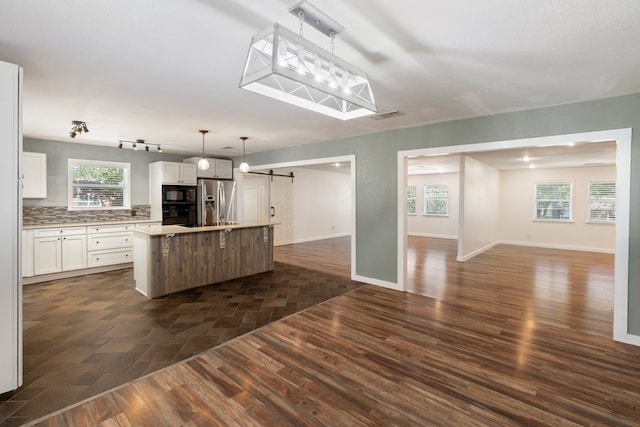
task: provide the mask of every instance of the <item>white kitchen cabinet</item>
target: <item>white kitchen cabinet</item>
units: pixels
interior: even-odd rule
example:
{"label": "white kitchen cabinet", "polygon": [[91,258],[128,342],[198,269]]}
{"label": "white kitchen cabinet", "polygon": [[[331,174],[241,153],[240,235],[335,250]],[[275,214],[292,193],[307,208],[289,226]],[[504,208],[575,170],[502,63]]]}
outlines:
{"label": "white kitchen cabinet", "polygon": [[225,159],[215,159],[215,168],[216,172],[215,179],[233,179],[233,164],[231,160]]}
{"label": "white kitchen cabinet", "polygon": [[62,257],[61,253],[62,249],[60,236],[55,236],[51,237],[42,237],[34,238],[34,275],[60,272],[62,269]]}
{"label": "white kitchen cabinet", "polygon": [[22,195],[23,198],[47,198],[47,158],[46,153],[23,152],[22,157],[22,186],[23,184]]}
{"label": "white kitchen cabinet", "polygon": [[[206,170],[201,170],[196,167],[197,177],[199,178],[222,179],[233,179],[233,165],[232,160],[227,159],[207,158],[210,167]],[[202,157],[192,157],[183,160],[183,162],[196,165],[201,158]]]}
{"label": "white kitchen cabinet", "polygon": [[62,248],[61,252],[62,256],[62,271],[67,271],[86,268],[87,266],[87,260],[86,235],[80,235],[62,236]]}
{"label": "white kitchen cabinet", "polygon": [[33,268],[33,230],[22,230],[22,257],[21,261],[22,271],[22,277],[30,277],[34,275]]}
{"label": "white kitchen cabinet", "polygon": [[197,169],[195,165],[189,163],[169,162],[162,161],[149,164],[150,170],[150,176],[154,176],[161,184],[174,185],[197,185]]}
{"label": "white kitchen cabinet", "polygon": [[117,225],[93,226],[87,228],[88,246],[88,267],[96,267],[133,262],[133,224],[119,224]]}
{"label": "white kitchen cabinet", "polygon": [[47,274],[86,268],[87,264],[86,237],[86,227],[71,227],[36,229],[33,230],[33,249],[34,253],[33,260],[34,265],[33,269],[34,275]]}

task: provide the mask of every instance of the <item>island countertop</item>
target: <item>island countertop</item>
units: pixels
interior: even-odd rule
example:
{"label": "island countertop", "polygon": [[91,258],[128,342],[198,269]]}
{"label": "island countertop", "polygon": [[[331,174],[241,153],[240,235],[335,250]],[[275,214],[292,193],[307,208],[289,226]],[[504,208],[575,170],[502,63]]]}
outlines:
{"label": "island countertop", "polygon": [[160,236],[170,234],[179,234],[203,232],[234,229],[261,227],[277,225],[278,224],[267,222],[243,222],[241,223],[233,223],[215,226],[194,226],[196,227],[177,225],[154,225],[141,229],[135,229],[134,232],[145,234],[151,236]]}

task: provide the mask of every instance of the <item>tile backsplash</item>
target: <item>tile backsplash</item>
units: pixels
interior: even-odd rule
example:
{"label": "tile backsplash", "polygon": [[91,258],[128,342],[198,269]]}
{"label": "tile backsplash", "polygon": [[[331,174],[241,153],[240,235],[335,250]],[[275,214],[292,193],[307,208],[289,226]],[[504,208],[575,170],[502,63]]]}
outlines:
{"label": "tile backsplash", "polygon": [[146,220],[150,219],[150,205],[135,205],[131,209],[123,210],[98,210],[76,211],[69,211],[66,206],[30,207],[23,207],[23,225],[55,224],[64,223],[94,222],[109,221]]}

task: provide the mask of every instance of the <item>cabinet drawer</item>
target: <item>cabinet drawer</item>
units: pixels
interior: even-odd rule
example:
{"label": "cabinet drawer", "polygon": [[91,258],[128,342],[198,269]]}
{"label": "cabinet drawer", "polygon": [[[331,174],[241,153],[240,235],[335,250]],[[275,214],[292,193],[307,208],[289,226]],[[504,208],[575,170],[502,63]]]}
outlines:
{"label": "cabinet drawer", "polygon": [[126,233],[95,234],[89,234],[89,241],[88,250],[97,250],[119,248],[132,246],[132,232]]}
{"label": "cabinet drawer", "polygon": [[132,249],[128,249],[124,250],[89,251],[88,267],[97,267],[109,265],[133,262],[133,256]]}
{"label": "cabinet drawer", "polygon": [[117,225],[91,226],[87,227],[87,234],[106,233],[114,233],[131,231],[134,227],[133,224],[115,224]]}
{"label": "cabinet drawer", "polygon": [[33,234],[34,238],[45,237],[67,236],[74,235],[81,235],[86,233],[86,227],[71,227],[57,228],[35,229],[33,230]]}
{"label": "cabinet drawer", "polygon": [[135,225],[135,229],[149,229],[153,227],[162,225],[162,223],[160,222],[153,222],[151,223],[140,223]]}

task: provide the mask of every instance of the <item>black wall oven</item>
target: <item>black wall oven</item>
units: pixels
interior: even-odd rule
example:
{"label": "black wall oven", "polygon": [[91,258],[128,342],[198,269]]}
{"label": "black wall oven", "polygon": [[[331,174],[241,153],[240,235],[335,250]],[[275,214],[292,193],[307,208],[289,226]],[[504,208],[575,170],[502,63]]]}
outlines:
{"label": "black wall oven", "polygon": [[196,186],[182,186],[166,185],[162,187],[162,225],[176,225],[195,226],[197,221],[196,190]]}

